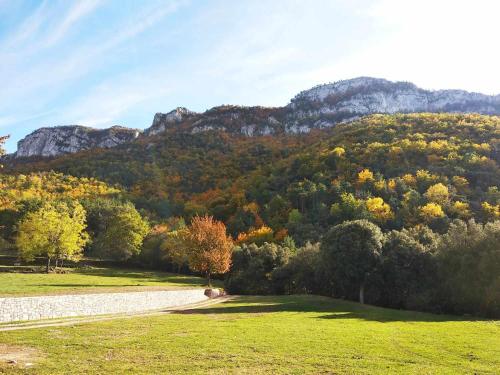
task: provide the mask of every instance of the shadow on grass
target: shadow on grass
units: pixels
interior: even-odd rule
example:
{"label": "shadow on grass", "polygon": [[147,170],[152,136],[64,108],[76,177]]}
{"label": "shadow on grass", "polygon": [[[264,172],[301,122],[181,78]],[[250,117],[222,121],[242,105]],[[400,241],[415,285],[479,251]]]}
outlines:
{"label": "shadow on grass", "polygon": [[87,288],[107,288],[126,287],[135,287],[139,285],[135,284],[119,284],[107,285],[85,284],[38,284],[37,286],[49,287],[68,288],[80,288],[78,287]]}
{"label": "shadow on grass", "polygon": [[[159,272],[137,269],[132,270],[107,268],[94,268],[90,269],[76,269],[73,273],[87,276],[108,277],[112,278],[115,277],[133,279],[149,283],[153,282],[162,283],[170,283],[182,285],[187,285],[206,286],[206,281],[202,278],[191,275],[182,275],[173,273]],[[223,283],[218,280],[214,280],[214,286],[221,286]]]}
{"label": "shadow on grass", "polygon": [[433,314],[411,311],[398,310],[378,307],[325,297],[309,295],[296,295],[294,296],[238,296],[229,301],[221,303],[215,307],[194,309],[174,312],[178,314],[257,314],[286,312],[305,313],[318,313],[311,318],[330,320],[355,319],[368,321],[387,322],[437,322],[460,321],[482,321],[480,318]]}

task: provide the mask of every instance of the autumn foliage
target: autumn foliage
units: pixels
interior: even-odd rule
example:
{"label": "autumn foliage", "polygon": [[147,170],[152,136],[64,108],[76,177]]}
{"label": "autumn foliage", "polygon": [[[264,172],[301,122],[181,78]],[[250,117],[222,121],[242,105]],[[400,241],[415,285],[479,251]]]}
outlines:
{"label": "autumn foliage", "polygon": [[215,274],[224,274],[229,270],[231,263],[231,259],[233,248],[233,242],[231,237],[227,235],[225,223],[215,220],[210,216],[195,216],[192,220],[186,237],[189,254],[188,258],[189,266],[192,270],[206,275],[209,287],[211,284],[211,276]]}

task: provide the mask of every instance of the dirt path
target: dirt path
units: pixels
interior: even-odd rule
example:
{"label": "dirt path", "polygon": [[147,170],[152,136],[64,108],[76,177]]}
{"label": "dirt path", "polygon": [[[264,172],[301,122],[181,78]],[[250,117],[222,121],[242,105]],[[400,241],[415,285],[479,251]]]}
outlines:
{"label": "dirt path", "polygon": [[41,328],[47,327],[68,326],[79,324],[117,319],[126,319],[147,316],[153,316],[167,314],[177,311],[181,311],[207,307],[210,306],[233,299],[236,296],[224,296],[197,303],[158,310],[151,310],[142,312],[107,315],[96,316],[54,319],[38,321],[33,321],[21,323],[13,323],[0,325],[0,332],[7,331]]}

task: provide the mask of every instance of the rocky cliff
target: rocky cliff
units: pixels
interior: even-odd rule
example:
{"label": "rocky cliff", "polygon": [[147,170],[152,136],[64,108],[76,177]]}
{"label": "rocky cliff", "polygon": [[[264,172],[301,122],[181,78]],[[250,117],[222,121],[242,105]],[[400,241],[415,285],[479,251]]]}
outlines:
{"label": "rocky cliff", "polygon": [[[227,106],[215,107],[203,113],[193,112],[183,107],[179,107],[170,112],[155,114],[152,125],[144,131],[144,136],[153,136],[167,132],[176,131],[194,134],[207,131],[221,131],[240,136],[260,136],[281,133],[306,133],[314,129],[322,129],[369,114],[379,113],[454,112],[489,114],[500,115],[500,95],[492,96],[458,90],[425,90],[407,82],[393,82],[383,79],[361,77],[353,79],[321,85],[302,92],[295,96],[287,106],[275,108],[257,107]],[[42,128],[29,135],[19,142],[16,157],[41,156],[53,156],[98,147],[111,147],[134,140],[140,134],[138,130],[118,127],[102,130],[92,129],[80,126],[64,126],[51,128]]]}
{"label": "rocky cliff", "polygon": [[318,86],[298,94],[287,107],[289,109],[286,121],[288,129],[295,131],[307,131],[313,128],[329,127],[339,122],[346,121],[365,115],[377,113],[385,113],[446,112],[492,114],[500,114],[500,95],[491,96],[459,90],[442,90],[432,91],[419,88],[412,83],[404,82],[392,82],[388,80],[366,77],[352,79]]}
{"label": "rocky cliff", "polygon": [[145,135],[155,135],[163,132],[173,125],[178,124],[190,118],[197,114],[183,107],[177,107],[177,108],[167,113],[156,113],[154,117],[153,122],[151,126],[145,130]]}
{"label": "rocky cliff", "polygon": [[132,141],[138,137],[140,130],[116,126],[106,129],[95,129],[77,125],[72,125],[68,126],[46,127],[38,129],[18,142],[18,149],[15,156],[20,157],[43,156],[55,156],[68,153],[72,153],[93,148],[108,148]]}

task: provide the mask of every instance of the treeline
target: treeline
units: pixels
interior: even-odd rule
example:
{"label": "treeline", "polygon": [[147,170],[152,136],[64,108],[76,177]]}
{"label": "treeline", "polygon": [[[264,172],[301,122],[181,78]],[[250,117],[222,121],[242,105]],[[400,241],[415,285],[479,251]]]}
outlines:
{"label": "treeline", "polygon": [[334,226],[327,232],[320,243],[306,245],[298,249],[290,239],[282,243],[242,244],[233,252],[232,267],[225,280],[228,291],[237,294],[279,294],[312,293],[359,301],[386,307],[427,311],[438,313],[469,314],[500,318],[500,221],[479,224],[473,220],[465,221],[457,219],[451,223],[448,230],[441,235],[424,226],[383,233],[377,225],[365,220],[348,221]]}
{"label": "treeline", "polygon": [[[491,221],[484,224],[469,220],[454,219],[441,234],[421,224],[397,230],[383,231],[379,225],[367,220],[345,221],[329,228],[317,243],[297,246],[295,240],[284,231],[277,233],[265,225],[232,238],[223,223],[207,216],[195,216],[187,224],[183,217],[172,217],[161,222],[153,222],[112,188],[95,180],[70,178],[54,173],[17,177],[22,181],[30,181],[34,178],[67,188],[42,190],[48,195],[28,194],[34,184],[21,184],[13,176],[3,180],[9,197],[22,197],[9,202],[0,213],[3,240],[0,247],[17,251],[21,260],[30,261],[37,257],[45,257],[48,269],[79,261],[84,255],[130,262],[144,266],[179,272],[193,272],[206,276],[209,282],[215,276],[224,278],[227,291],[240,294],[271,294],[316,293],[389,307],[446,313],[471,314],[492,317],[500,317],[500,221]],[[17,190],[25,189],[25,194],[11,194]],[[251,212],[256,208],[251,206],[247,208]]]}

